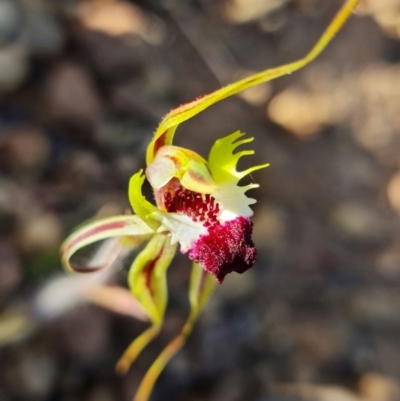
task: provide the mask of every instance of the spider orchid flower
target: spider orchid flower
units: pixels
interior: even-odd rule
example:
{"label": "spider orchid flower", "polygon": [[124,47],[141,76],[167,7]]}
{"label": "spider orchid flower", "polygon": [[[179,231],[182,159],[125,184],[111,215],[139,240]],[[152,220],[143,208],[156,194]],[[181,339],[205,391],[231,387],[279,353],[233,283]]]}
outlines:
{"label": "spider orchid flower", "polygon": [[[189,287],[190,314],[182,330],[162,352],[148,370],[136,394],[135,401],[147,401],[156,380],[166,364],[181,347],[192,330],[193,325],[217,282],[222,283],[226,275],[231,272],[243,273],[253,265],[256,259],[256,250],[251,239],[252,225],[250,218],[253,214],[250,205],[256,201],[246,196],[247,191],[259,185],[253,183],[243,186],[238,185],[239,181],[252,172],[267,167],[268,164],[257,165],[244,171],[238,171],[236,165],[242,156],[254,154],[252,150],[235,150],[240,146],[251,142],[254,138],[247,138],[239,131],[216,141],[212,147],[207,161],[194,151],[172,145],[177,126],[216,103],[248,88],[293,72],[303,67],[317,57],[340,29],[358,4],[359,0],[347,0],[310,52],[300,60],[261,72],[241,80],[175,108],[163,118],[147,150],[147,169],[134,174],[130,180],[128,194],[134,215],[121,215],[90,222],[84,225],[67,238],[62,246],[62,263],[68,271],[88,272],[102,269],[110,265],[122,248],[134,248],[147,242],[133,262],[128,274],[128,282],[130,290],[149,318],[151,326],[132,342],[117,364],[117,372],[124,373],[145,347],[160,331],[167,302],[167,290],[166,273],[179,245],[182,253],[187,253],[193,264]],[[78,266],[71,262],[71,257],[82,248],[95,242],[109,239],[117,243],[106,262],[85,267]],[[146,178],[154,190],[155,205],[145,199],[141,189]]]}
{"label": "spider orchid flower", "polygon": [[[70,271],[91,272],[107,267],[115,258],[116,254],[113,250],[105,264],[81,267],[71,263],[71,257],[82,248],[95,242],[115,237],[121,237],[120,247],[133,248],[148,240],[147,246],[138,254],[129,271],[128,282],[131,291],[151,320],[152,326],[133,342],[116,366],[118,371],[125,372],[149,341],[159,333],[163,319],[167,301],[166,273],[179,244],[182,253],[187,253],[193,264],[189,293],[191,313],[180,338],[185,339],[216,282],[222,283],[226,275],[231,272],[243,273],[253,265],[256,259],[256,249],[251,239],[252,225],[250,218],[253,214],[250,205],[256,201],[246,196],[246,191],[259,186],[254,183],[239,187],[238,182],[252,172],[268,166],[268,164],[258,165],[239,172],[236,167],[241,156],[254,154],[253,150],[234,151],[240,146],[251,142],[254,138],[246,138],[239,131],[218,140],[212,147],[207,161],[191,150],[171,145],[162,145],[151,160],[144,174],[142,170],[130,178],[128,196],[135,215],[123,215],[97,220],[83,226],[66,239],[62,248],[63,265]],[[154,191],[155,205],[146,200],[142,194],[142,186],[146,177]]]}

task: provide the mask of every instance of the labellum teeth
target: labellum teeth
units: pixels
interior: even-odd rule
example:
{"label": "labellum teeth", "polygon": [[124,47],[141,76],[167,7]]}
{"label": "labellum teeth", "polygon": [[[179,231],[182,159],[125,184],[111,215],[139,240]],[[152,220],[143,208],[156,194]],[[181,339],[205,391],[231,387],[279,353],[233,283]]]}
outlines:
{"label": "labellum teeth", "polygon": [[219,223],[217,219],[217,216],[219,212],[219,204],[215,202],[215,198],[208,194],[203,197],[200,193],[193,192],[182,187],[172,189],[174,191],[166,191],[164,194],[164,208],[171,213],[181,213],[186,215],[191,218],[195,222],[201,222],[205,228],[211,227]]}

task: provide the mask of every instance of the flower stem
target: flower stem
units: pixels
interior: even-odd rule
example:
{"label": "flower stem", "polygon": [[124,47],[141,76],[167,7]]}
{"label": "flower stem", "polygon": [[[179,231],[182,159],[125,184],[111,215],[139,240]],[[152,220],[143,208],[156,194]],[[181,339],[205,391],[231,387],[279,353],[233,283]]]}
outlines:
{"label": "flower stem", "polygon": [[152,325],[138,337],[133,341],[125,351],[117,363],[115,368],[117,373],[122,375],[126,373],[129,369],[132,364],[140,354],[145,347],[149,344],[151,340],[159,334],[160,330],[160,325]]}

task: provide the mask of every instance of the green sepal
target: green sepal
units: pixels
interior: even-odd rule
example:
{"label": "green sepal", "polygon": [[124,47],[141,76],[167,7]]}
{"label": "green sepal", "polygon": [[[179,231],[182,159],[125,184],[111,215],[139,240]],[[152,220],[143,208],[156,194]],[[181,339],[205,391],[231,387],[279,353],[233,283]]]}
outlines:
{"label": "green sepal", "polygon": [[128,283],[132,293],[146,311],[154,324],[161,324],[163,320],[167,299],[167,293],[166,272],[175,254],[176,250],[177,244],[172,245],[170,242],[170,236],[158,234],[151,239],[143,250],[137,256],[130,269],[128,277]]}

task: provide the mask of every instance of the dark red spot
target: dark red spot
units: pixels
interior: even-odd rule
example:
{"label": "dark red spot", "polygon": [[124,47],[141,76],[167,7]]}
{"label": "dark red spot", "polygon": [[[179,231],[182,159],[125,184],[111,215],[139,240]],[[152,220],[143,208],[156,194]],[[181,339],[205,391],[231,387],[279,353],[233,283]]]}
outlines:
{"label": "dark red spot", "polygon": [[171,213],[182,213],[190,217],[194,222],[198,221],[202,222],[205,227],[213,226],[218,223],[217,216],[219,209],[219,204],[215,202],[215,198],[207,194],[203,198],[201,194],[188,190],[180,186],[164,194],[164,206],[167,211]]}
{"label": "dark red spot", "polygon": [[238,273],[243,273],[255,264],[257,253],[251,238],[252,230],[252,223],[249,218],[239,217],[234,220],[229,221],[222,225],[218,223],[209,229],[207,234],[199,238],[194,244],[189,253],[190,259],[195,261],[201,265],[204,269],[215,276],[220,284],[227,274],[234,271]]}

